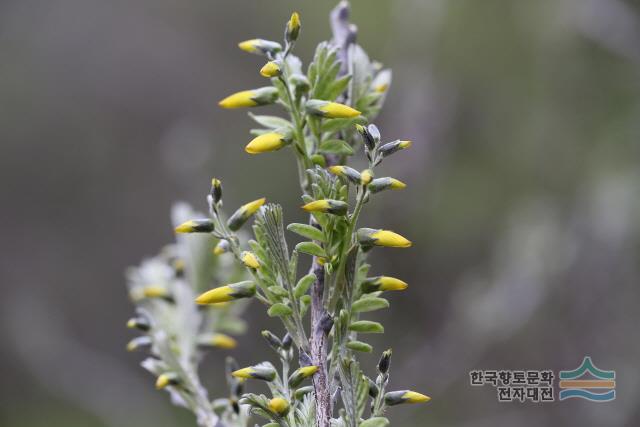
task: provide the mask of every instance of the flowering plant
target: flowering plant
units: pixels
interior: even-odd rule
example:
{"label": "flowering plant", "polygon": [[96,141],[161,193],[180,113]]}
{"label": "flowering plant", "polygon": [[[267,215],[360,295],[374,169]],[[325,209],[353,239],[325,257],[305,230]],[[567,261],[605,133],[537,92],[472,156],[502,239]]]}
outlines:
{"label": "flowering plant", "polygon": [[[239,43],[241,50],[267,58],[259,72],[271,83],[265,87],[237,92],[220,101],[220,106],[227,109],[277,104],[285,108],[288,118],[249,114],[260,126],[244,150],[251,155],[289,149],[295,154],[304,211],[310,214],[308,222],[284,225],[282,207],[259,198],[242,206],[228,217],[223,210],[222,182],[214,177],[207,199],[209,217],[192,217],[176,226],[176,233],[204,235],[219,259],[229,253],[236,267],[218,265],[213,274],[211,251],[170,251],[137,269],[130,279],[132,295],[140,307],[138,316],[129,323],[146,333],[132,341],[131,347],[151,344],[153,357],[144,361],[144,366],[157,376],[157,387],[169,389],[175,402],[194,410],[201,426],[248,426],[251,413],[265,419],[269,426],[386,426],[385,410],[393,404],[427,402],[429,397],[410,390],[387,391],[391,350],[382,353],[375,378],[368,378],[357,360],[357,354],[374,350],[361,336],[384,332],[383,324],[362,318],[365,314],[390,306],[384,292],[406,290],[408,284],[397,278],[381,275],[370,277],[366,256],[375,247],[408,248],[412,242],[390,230],[359,227],[358,220],[364,206],[383,191],[404,189],[404,183],[392,177],[375,177],[375,167],[395,153],[411,146],[411,141],[399,140],[384,142],[377,127],[371,122],[382,106],[391,81],[391,71],[370,60],[362,48],[355,43],[355,27],[348,22],[348,4],[342,2],[332,13],[333,41],[320,43],[305,74],[300,61],[292,52],[301,30],[300,16],[294,12],[286,25],[283,44],[258,38]],[[283,337],[266,330],[261,333],[278,358],[279,368],[267,361],[239,369],[230,360],[228,378],[232,397],[211,403],[199,382],[196,369],[203,345],[230,348],[236,341],[223,333],[232,325],[242,324],[235,305],[254,297],[266,308],[268,316],[280,318],[285,330]],[[361,172],[346,165],[348,158],[363,149],[369,166]],[[243,393],[247,380],[266,381],[270,394]],[[285,229],[306,239],[290,251],[285,234]],[[253,239],[247,241],[238,231],[254,216]],[[191,263],[184,277],[169,268],[169,262]],[[298,266],[309,255],[309,272],[299,277]],[[170,287],[145,287],[158,277]],[[210,281],[227,284],[206,290]],[[181,244],[192,244],[191,239],[181,238]],[[304,327],[308,316],[311,326]]]}

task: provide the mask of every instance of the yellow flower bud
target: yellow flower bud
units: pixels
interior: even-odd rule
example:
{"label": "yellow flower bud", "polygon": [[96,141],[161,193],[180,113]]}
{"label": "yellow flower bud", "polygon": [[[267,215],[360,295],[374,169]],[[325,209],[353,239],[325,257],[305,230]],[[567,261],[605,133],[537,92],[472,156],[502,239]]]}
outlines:
{"label": "yellow flower bud", "polygon": [[223,349],[234,349],[237,345],[237,341],[233,338],[227,335],[219,333],[215,333],[213,334],[207,335],[199,338],[199,344],[204,345],[211,346]]}
{"label": "yellow flower bud", "polygon": [[282,70],[280,64],[276,61],[269,61],[261,68],[260,73],[263,77],[271,78],[280,76],[282,74]]}
{"label": "yellow flower bud", "polygon": [[275,397],[268,402],[268,408],[273,412],[279,415],[286,415],[289,410],[289,402],[285,399],[281,397]]}
{"label": "yellow flower bud", "polygon": [[264,55],[281,51],[283,49],[279,43],[267,40],[261,39],[251,39],[239,43],[238,47],[242,50],[249,53],[258,54]]}
{"label": "yellow flower bud", "polygon": [[398,234],[394,232],[386,230],[380,230],[370,235],[375,240],[374,244],[378,246],[396,247],[405,248],[409,247],[413,244],[409,240]]}
{"label": "yellow flower bud", "polygon": [[308,212],[315,212],[330,213],[336,215],[346,215],[348,208],[348,204],[343,201],[327,199],[322,199],[310,202],[302,206],[302,210],[303,209]]}
{"label": "yellow flower bud", "polygon": [[289,378],[288,382],[291,387],[297,387],[304,379],[309,377],[315,374],[319,370],[318,366],[313,365],[309,366],[302,367],[293,372]]}
{"label": "yellow flower bud", "polygon": [[293,12],[289,21],[288,21],[285,33],[285,39],[289,42],[295,41],[298,38],[301,26],[300,18],[298,12]]}
{"label": "yellow flower bud", "polygon": [[231,375],[237,378],[246,379],[258,379],[266,381],[272,381],[276,378],[276,373],[273,367],[267,366],[255,366],[251,367],[248,367],[237,370],[231,373]]}
{"label": "yellow flower bud", "polygon": [[360,111],[354,109],[346,105],[334,102],[313,99],[306,102],[305,107],[307,112],[310,114],[327,118],[352,118],[361,115]]}
{"label": "yellow flower bud", "polygon": [[400,391],[394,391],[386,393],[384,397],[385,403],[389,406],[405,403],[418,403],[427,402],[432,399],[425,395],[413,391],[405,390]]}
{"label": "yellow flower bud", "polygon": [[369,247],[374,245],[377,246],[391,247],[406,248],[411,246],[412,244],[409,240],[394,232],[387,230],[379,230],[367,228],[360,228],[357,233],[360,244]]}
{"label": "yellow flower bud", "polygon": [[270,104],[274,103],[278,96],[278,90],[274,87],[269,86],[262,88],[242,91],[233,94],[223,99],[219,104],[222,108],[232,109],[234,108],[251,107]]}
{"label": "yellow flower bud", "polygon": [[241,259],[245,266],[250,267],[248,268],[256,269],[260,268],[260,264],[257,258],[254,253],[247,251],[245,251],[241,253]]}
{"label": "yellow flower bud", "polygon": [[208,304],[212,304],[231,301],[237,299],[251,297],[255,295],[256,288],[254,283],[250,281],[244,281],[212,289],[202,294],[196,298],[196,303],[201,305]]}
{"label": "yellow flower bud", "polygon": [[165,287],[153,285],[150,285],[143,288],[142,294],[144,298],[165,298],[169,296],[169,293]]}
{"label": "yellow flower bud", "polygon": [[266,201],[265,197],[248,203],[242,206],[231,216],[227,222],[227,226],[233,231],[237,231],[251,216],[257,212],[260,207],[263,206]]}
{"label": "yellow flower bud", "polygon": [[164,373],[157,377],[155,386],[158,390],[166,388],[165,387],[179,384],[179,379],[177,375],[173,373]]}
{"label": "yellow flower bud", "polygon": [[287,142],[285,135],[275,132],[269,132],[256,137],[246,146],[245,151],[250,154],[256,154],[274,151],[278,150],[285,146]]}
{"label": "yellow flower bud", "polygon": [[362,283],[362,287],[364,292],[388,291],[397,291],[406,289],[409,285],[407,283],[399,279],[393,277],[385,276],[377,276],[379,277],[368,278]]}
{"label": "yellow flower bud", "polygon": [[373,174],[371,170],[367,169],[361,172],[361,184],[366,186],[367,185],[373,180]]}
{"label": "yellow flower bud", "polygon": [[209,219],[197,219],[193,220],[190,220],[183,223],[176,227],[175,230],[176,233],[209,233],[214,231],[214,223]]}

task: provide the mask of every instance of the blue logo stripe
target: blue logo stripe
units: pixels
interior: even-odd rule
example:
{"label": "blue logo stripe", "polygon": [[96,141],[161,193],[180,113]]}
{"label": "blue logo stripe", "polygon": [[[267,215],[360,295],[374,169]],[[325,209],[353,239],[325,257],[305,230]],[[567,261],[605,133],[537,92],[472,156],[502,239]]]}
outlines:
{"label": "blue logo stripe", "polygon": [[566,389],[559,392],[559,398],[561,401],[566,399],[573,398],[580,398],[593,401],[601,402],[605,402],[610,401],[615,399],[615,390],[610,390],[609,392],[600,394],[581,389]]}

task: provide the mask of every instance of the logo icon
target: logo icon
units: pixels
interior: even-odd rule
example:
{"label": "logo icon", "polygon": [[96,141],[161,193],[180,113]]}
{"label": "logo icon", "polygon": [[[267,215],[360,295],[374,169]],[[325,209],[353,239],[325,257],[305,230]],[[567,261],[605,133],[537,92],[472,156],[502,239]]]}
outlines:
{"label": "logo icon", "polygon": [[580,398],[595,402],[607,402],[615,399],[615,371],[605,371],[597,368],[593,363],[590,357],[586,356],[579,367],[574,370],[568,371],[560,371],[559,376],[560,380],[559,385],[560,389],[559,398],[560,401],[571,398]]}

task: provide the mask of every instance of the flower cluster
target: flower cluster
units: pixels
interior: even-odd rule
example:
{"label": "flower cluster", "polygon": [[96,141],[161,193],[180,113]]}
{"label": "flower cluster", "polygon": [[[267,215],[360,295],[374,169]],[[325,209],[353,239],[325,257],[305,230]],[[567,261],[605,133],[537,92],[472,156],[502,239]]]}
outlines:
{"label": "flower cluster", "polygon": [[[264,305],[269,316],[279,318],[284,328],[282,338],[267,330],[261,333],[279,359],[279,369],[270,362],[251,363],[244,368],[228,367],[230,384],[239,400],[233,400],[236,414],[250,413],[265,418],[270,426],[385,426],[390,423],[384,416],[386,409],[397,404],[427,402],[429,397],[410,390],[387,391],[391,350],[382,353],[375,379],[369,378],[358,362],[357,353],[374,351],[361,335],[383,333],[385,328],[378,322],[361,317],[390,306],[384,292],[406,290],[407,283],[394,277],[370,274],[366,257],[375,247],[408,248],[413,244],[400,234],[386,229],[359,227],[358,220],[365,205],[385,190],[401,190],[407,186],[395,177],[376,177],[376,167],[392,155],[411,146],[408,140],[384,141],[378,128],[371,122],[381,108],[391,81],[391,72],[369,58],[361,47],[353,43],[353,37],[319,44],[312,62],[304,73],[301,62],[292,52],[301,31],[301,17],[294,12],[285,27],[283,43],[261,39],[252,39],[239,43],[240,50],[265,58],[256,71],[269,80],[268,86],[240,91],[224,98],[218,105],[228,109],[278,104],[286,111],[288,118],[249,114],[261,127],[251,131],[255,137],[244,148],[248,154],[259,154],[286,149],[294,154],[299,175],[303,212],[309,216],[307,222],[284,225],[282,207],[260,198],[246,204],[227,216],[222,207],[222,182],[214,177],[207,199],[209,217],[191,217],[174,228],[177,233],[204,235],[219,240],[211,252],[221,258],[235,260],[235,265],[245,269],[245,276],[202,291],[192,299],[193,306],[208,307],[254,298]],[[269,395],[239,392],[245,381],[264,381],[269,387]],[[360,171],[346,165],[348,159],[362,149],[368,166]],[[182,377],[168,374],[160,382],[163,387],[180,388]],[[253,239],[246,241],[238,232],[253,216]],[[302,237],[302,241],[290,251],[285,230]],[[298,265],[308,255],[309,273],[299,278]],[[233,342],[209,333],[208,338],[222,348]],[[234,424],[228,419],[226,425],[242,425],[237,417]],[[158,291],[158,298],[171,298]]]}
{"label": "flower cluster", "polygon": [[[243,277],[244,271],[233,263],[213,255],[216,240],[205,232],[211,231],[208,221],[191,221],[180,230],[199,230],[198,236],[180,236],[175,244],[164,247],[159,255],[145,260],[140,266],[130,268],[127,273],[130,298],[136,307],[136,315],[127,321],[127,327],[139,334],[126,345],[128,351],[143,351],[149,355],[141,365],[156,377],[155,384],[157,389],[168,391],[174,403],[192,410],[202,426],[212,427],[222,419],[226,425],[245,426],[248,422],[248,411],[237,404],[242,391],[235,379],[230,380],[230,397],[210,402],[206,391],[200,382],[197,372],[198,363],[208,350],[224,351],[236,348],[237,342],[233,335],[242,334],[246,328],[245,322],[239,317],[247,304],[241,303],[223,303],[211,305],[203,310],[194,305],[194,298],[213,281],[223,281],[230,277]],[[184,223],[186,218],[197,216],[189,206],[177,205],[173,211],[174,224]],[[228,359],[228,366],[234,366],[233,359]]]}

